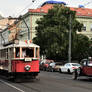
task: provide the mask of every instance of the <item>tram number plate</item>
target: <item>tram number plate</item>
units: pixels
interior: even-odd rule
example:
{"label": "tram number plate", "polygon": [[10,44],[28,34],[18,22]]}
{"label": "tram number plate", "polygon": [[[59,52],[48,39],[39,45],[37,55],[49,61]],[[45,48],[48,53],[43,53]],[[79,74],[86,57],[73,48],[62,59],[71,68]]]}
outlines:
{"label": "tram number plate", "polygon": [[25,58],[25,61],[32,61],[32,58]]}

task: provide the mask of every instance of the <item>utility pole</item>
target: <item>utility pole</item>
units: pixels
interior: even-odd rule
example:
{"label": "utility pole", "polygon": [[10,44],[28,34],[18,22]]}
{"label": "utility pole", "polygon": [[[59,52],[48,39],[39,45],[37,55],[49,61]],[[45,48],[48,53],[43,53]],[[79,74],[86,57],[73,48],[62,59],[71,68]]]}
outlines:
{"label": "utility pole", "polygon": [[24,18],[23,19],[23,20],[28,30],[28,40],[30,40],[30,30]]}
{"label": "utility pole", "polygon": [[72,32],[71,27],[71,22],[72,24],[71,19],[71,15],[70,13],[70,19],[69,17],[70,21],[69,25],[70,23],[69,28],[70,26],[69,35],[69,45],[68,58],[68,62],[71,63],[71,30]]}

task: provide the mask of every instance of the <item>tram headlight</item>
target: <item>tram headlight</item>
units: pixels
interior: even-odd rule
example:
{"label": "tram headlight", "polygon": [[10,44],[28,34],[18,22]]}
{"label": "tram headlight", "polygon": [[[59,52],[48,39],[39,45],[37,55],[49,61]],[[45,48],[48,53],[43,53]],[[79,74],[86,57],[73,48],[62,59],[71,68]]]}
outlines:
{"label": "tram headlight", "polygon": [[26,65],[25,68],[26,71],[28,71],[32,68],[31,67],[30,65]]}

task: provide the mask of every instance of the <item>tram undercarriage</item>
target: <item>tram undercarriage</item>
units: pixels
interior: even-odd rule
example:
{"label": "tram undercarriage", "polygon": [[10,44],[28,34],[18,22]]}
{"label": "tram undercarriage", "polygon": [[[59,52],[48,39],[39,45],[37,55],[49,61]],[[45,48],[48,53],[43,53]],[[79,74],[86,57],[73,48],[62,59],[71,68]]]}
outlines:
{"label": "tram undercarriage", "polygon": [[2,76],[9,80],[14,80],[15,82],[19,82],[23,80],[24,79],[28,79],[26,80],[31,79],[37,79],[38,73],[40,72],[18,72],[20,73],[16,72],[13,72],[9,73],[9,72],[5,70],[1,70],[0,68],[0,76]]}

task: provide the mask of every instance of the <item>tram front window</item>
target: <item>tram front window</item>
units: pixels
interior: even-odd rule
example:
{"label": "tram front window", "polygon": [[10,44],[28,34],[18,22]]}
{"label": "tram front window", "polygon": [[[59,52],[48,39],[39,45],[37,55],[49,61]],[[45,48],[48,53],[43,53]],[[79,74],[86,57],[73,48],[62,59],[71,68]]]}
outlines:
{"label": "tram front window", "polygon": [[22,48],[22,57],[34,57],[34,49],[32,48]]}

